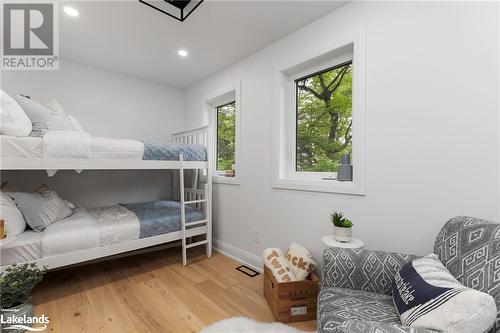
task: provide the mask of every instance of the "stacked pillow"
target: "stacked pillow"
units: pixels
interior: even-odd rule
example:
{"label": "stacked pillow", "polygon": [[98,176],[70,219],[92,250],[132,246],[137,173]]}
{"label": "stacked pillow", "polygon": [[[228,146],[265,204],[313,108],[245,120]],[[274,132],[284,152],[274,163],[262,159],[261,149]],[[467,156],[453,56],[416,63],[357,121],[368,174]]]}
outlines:
{"label": "stacked pillow", "polygon": [[80,132],[84,132],[84,130],[78,119],[69,114],[67,114],[57,100],[53,100],[45,105],[49,110],[51,110],[52,115],[61,118],[67,117],[69,124],[70,130],[78,131]]}
{"label": "stacked pillow", "polygon": [[296,243],[292,243],[287,251],[286,255],[278,248],[269,248],[264,250],[262,258],[265,266],[269,268],[278,282],[282,282],[299,281],[307,279],[311,272],[313,272],[316,266],[311,254],[306,248]]}
{"label": "stacked pillow", "polygon": [[32,100],[28,97],[22,95],[18,95],[14,98],[10,97],[6,92],[0,90],[1,111],[0,134],[5,135],[21,137],[31,136],[36,137],[42,137],[47,131],[58,130],[63,130],[84,131],[78,120],[74,117],[66,113],[60,104],[55,99],[45,106]]}
{"label": "stacked pillow", "polygon": [[278,282],[285,282],[298,281],[294,274],[290,265],[286,258],[281,249],[277,248],[269,248],[263,251],[263,259],[265,266],[269,268],[271,272]]}
{"label": "stacked pillow", "polygon": [[305,280],[315,268],[316,264],[313,258],[311,253],[304,247],[296,243],[292,243],[288,249],[286,257],[291,266],[293,272],[297,280]]}
{"label": "stacked pillow", "polygon": [[6,192],[15,192],[16,189],[11,186],[8,182],[4,182],[1,187],[0,214],[5,223],[5,232],[8,237],[14,237],[20,234],[24,231],[26,227],[26,223],[23,216],[17,207],[14,201]]}
{"label": "stacked pillow", "polygon": [[68,116],[65,113],[58,110],[52,110],[26,97],[19,95],[17,95],[15,99],[31,120],[32,124],[32,131],[29,136],[42,137],[47,131],[62,130],[72,130],[72,126]]}
{"label": "stacked pillow", "polygon": [[2,187],[1,199],[1,218],[5,221],[7,237],[15,237],[24,231],[27,225],[35,231],[41,232],[50,224],[65,218],[73,214],[74,205],[60,198],[55,191],[52,190],[45,185],[43,185],[31,193],[25,192],[19,192],[8,185]]}
{"label": "stacked pillow", "polygon": [[497,315],[496,305],[493,297],[485,293],[463,286],[444,266],[434,253],[422,258],[406,264],[396,275],[392,288],[393,300],[401,319],[402,324],[406,326],[424,328],[441,332],[456,333],[487,332],[493,325]]}
{"label": "stacked pillow", "polygon": [[1,104],[0,121],[0,134],[19,137],[25,137],[29,135],[32,130],[32,125],[31,121],[21,107],[15,100],[2,90],[0,90],[0,100]]}

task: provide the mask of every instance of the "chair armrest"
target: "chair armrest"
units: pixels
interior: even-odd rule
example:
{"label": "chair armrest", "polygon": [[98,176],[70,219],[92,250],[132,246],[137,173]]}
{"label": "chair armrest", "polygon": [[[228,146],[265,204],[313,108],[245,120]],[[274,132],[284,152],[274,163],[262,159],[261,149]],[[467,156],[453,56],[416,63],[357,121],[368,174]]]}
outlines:
{"label": "chair armrest", "polygon": [[331,248],[324,251],[323,260],[323,280],[322,285],[325,287],[334,287],[354,289],[380,293],[391,295],[391,286],[394,276],[402,267],[406,263],[419,257],[410,254],[396,253],[370,250],[358,249]]}
{"label": "chair armrest", "polygon": [[423,328],[416,328],[404,326],[396,323],[389,323],[370,321],[352,320],[348,320],[336,327],[327,333],[437,333],[437,331],[427,329]]}

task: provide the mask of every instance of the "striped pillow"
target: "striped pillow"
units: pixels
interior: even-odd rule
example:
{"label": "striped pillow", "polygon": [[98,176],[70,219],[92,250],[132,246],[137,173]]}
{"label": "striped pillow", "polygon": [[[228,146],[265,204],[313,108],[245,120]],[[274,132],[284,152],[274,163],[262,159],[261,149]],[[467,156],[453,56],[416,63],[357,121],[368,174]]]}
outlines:
{"label": "striped pillow", "polygon": [[64,110],[53,110],[21,95],[17,95],[15,98],[16,102],[19,104],[30,119],[32,123],[32,130],[29,136],[38,137],[43,137],[47,131],[62,130],[72,130],[73,128],[70,120]]}
{"label": "striped pillow", "polygon": [[402,324],[406,326],[424,328],[442,332],[455,333],[486,332],[492,327],[496,317],[496,305],[491,295],[463,286],[444,266],[434,253],[427,256],[408,263],[396,274],[392,287],[392,294],[393,300],[401,319]]}
{"label": "striped pillow", "polygon": [[18,192],[8,193],[14,200],[25,219],[27,224],[35,231],[40,232],[44,230],[48,225],[57,221],[65,218],[73,214],[73,211],[67,202],[59,197],[56,192],[44,185],[32,193]]}

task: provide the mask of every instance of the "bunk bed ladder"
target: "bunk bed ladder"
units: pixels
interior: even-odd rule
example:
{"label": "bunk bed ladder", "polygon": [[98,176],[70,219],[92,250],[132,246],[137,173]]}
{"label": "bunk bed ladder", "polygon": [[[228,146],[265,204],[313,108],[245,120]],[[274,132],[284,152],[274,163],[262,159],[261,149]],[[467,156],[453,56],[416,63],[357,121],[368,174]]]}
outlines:
{"label": "bunk bed ladder", "polygon": [[[179,195],[179,199],[181,206],[182,265],[187,266],[187,249],[201,245],[206,245],[206,253],[207,257],[212,257],[212,186],[214,138],[209,126],[206,126],[202,128],[180,132],[173,135],[173,141],[182,144],[199,144],[205,146],[207,150],[207,165],[203,172],[197,169],[187,169],[192,171],[192,178],[188,188],[185,187],[184,168],[184,159],[182,154],[179,155],[179,180],[178,184],[174,173],[174,183],[179,190],[175,195]],[[206,237],[205,240],[187,244],[186,236],[188,233],[186,229],[192,227],[200,227],[205,225],[206,229],[204,233]],[[204,219],[197,221],[186,222],[186,205],[194,205],[196,208],[201,209],[204,215]],[[198,181],[205,182],[203,189],[198,188]]]}
{"label": "bunk bed ladder", "polygon": [[182,265],[185,266],[187,265],[187,259],[186,236],[186,227],[185,208],[186,202],[185,204],[184,183],[184,173],[183,160],[183,156],[184,155],[180,154],[179,159],[180,164],[179,171],[179,181],[180,191],[181,213],[181,224],[182,258]]}
{"label": "bunk bed ladder", "polygon": [[[184,175],[183,157],[182,153],[179,157],[180,166],[179,169],[179,188],[180,192],[181,214],[182,260],[183,267],[187,265],[187,249],[202,245],[206,245],[207,257],[211,257],[212,252],[211,231],[211,192],[211,178],[206,185],[205,183],[203,191],[191,188],[185,188]],[[202,225],[206,224],[205,240],[203,240],[187,244],[186,235],[186,228],[189,227]],[[187,222],[186,219],[186,205],[193,205],[197,208],[202,210],[205,216],[202,220]],[[197,183],[191,185],[196,187]],[[203,205],[205,205],[205,209],[203,210]],[[198,199],[201,195],[202,199]]]}

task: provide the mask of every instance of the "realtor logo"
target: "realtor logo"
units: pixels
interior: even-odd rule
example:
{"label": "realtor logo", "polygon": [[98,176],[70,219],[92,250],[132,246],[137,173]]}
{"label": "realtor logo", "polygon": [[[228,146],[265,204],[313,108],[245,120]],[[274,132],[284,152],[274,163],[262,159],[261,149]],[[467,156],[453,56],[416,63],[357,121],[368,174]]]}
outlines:
{"label": "realtor logo", "polygon": [[14,3],[3,3],[2,9],[3,27],[3,33],[1,69],[6,70],[54,70],[58,69],[58,45],[57,16],[56,3],[24,3],[16,2]]}

